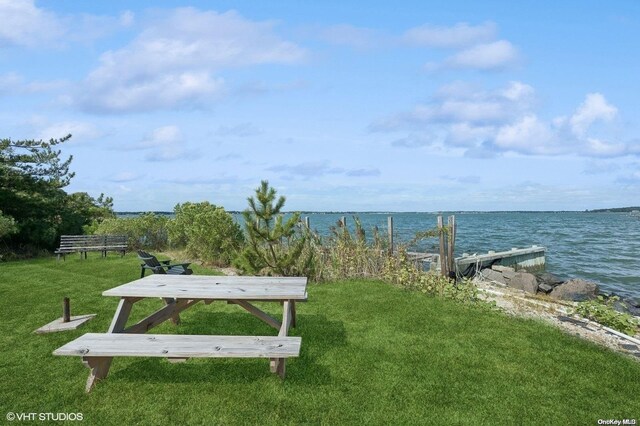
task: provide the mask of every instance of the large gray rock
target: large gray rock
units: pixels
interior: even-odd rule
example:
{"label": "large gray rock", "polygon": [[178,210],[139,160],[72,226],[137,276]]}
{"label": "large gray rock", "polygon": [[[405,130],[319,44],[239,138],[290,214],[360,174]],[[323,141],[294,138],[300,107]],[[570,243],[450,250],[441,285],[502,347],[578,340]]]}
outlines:
{"label": "large gray rock", "polygon": [[565,282],[565,280],[553,274],[548,272],[544,272],[536,275],[538,280],[539,284],[544,284],[542,283],[552,286],[550,287],[555,287]]}
{"label": "large gray rock", "polygon": [[506,270],[502,271],[502,274],[507,283],[508,285],[509,283],[509,281],[513,279],[516,275],[516,274],[515,270],[511,269],[512,270]]}
{"label": "large gray rock", "polygon": [[550,293],[554,288],[554,287],[548,284],[543,282],[544,283],[539,283],[538,287],[538,291],[546,294]]}
{"label": "large gray rock", "polygon": [[596,298],[599,292],[599,289],[596,283],[580,279],[571,279],[554,288],[550,294],[551,298],[562,300],[579,301],[591,300]]}
{"label": "large gray rock", "polygon": [[493,281],[506,285],[506,282],[501,273],[497,271],[488,268],[481,270],[481,274],[484,280]]}
{"label": "large gray rock", "polygon": [[527,272],[516,272],[513,277],[509,282],[509,287],[519,289],[532,294],[536,293],[538,289],[538,283],[536,279],[535,275]]}

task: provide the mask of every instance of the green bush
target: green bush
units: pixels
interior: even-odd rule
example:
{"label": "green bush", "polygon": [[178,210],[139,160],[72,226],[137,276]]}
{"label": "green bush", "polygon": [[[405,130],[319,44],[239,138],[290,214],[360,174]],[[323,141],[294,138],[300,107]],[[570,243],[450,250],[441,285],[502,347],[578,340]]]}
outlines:
{"label": "green bush", "polygon": [[145,248],[155,250],[164,250],[168,245],[168,224],[169,220],[166,216],[157,215],[153,213],[146,213],[139,216],[131,218],[116,218],[106,219],[97,225],[95,230],[95,234],[110,235],[128,235],[128,249],[132,251]]}
{"label": "green bush", "polygon": [[614,329],[631,336],[635,335],[640,325],[637,319],[629,314],[616,311],[613,306],[619,301],[619,297],[615,296],[605,300],[603,296],[599,296],[596,300],[587,301],[579,303],[575,310],[575,312],[584,317]]}
{"label": "green bush", "polygon": [[168,228],[171,245],[175,247],[184,247],[188,255],[195,257],[203,261],[220,266],[228,265],[235,257],[241,248],[244,240],[241,228],[225,210],[208,202],[194,203],[187,202],[183,204],[177,204],[174,209],[175,218],[169,222]]}
{"label": "green bush", "polygon": [[473,283],[466,279],[458,282],[454,280],[436,273],[423,271],[415,262],[409,260],[405,249],[400,249],[396,255],[387,257],[383,270],[383,275],[384,279],[394,284],[410,290],[420,291],[422,293],[454,300],[466,304],[477,304],[482,301],[478,296],[478,292],[477,288]]}

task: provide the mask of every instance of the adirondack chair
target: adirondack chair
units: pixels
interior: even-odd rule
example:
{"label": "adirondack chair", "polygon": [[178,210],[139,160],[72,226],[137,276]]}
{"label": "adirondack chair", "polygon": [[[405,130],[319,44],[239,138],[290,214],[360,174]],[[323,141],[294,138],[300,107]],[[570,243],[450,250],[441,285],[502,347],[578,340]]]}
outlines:
{"label": "adirondack chair", "polygon": [[191,264],[190,263],[170,264],[170,260],[160,261],[151,254],[141,250],[138,250],[138,258],[145,263],[141,263],[141,278],[144,277],[146,270],[150,270],[155,274],[189,275],[193,273],[193,270],[187,267]]}

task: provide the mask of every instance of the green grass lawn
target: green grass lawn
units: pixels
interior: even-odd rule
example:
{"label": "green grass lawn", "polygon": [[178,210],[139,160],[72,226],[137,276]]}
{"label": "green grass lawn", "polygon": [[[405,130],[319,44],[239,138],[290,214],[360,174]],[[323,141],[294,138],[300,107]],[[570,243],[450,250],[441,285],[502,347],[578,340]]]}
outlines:
{"label": "green grass lawn", "polygon": [[[122,259],[112,253],[106,260],[95,255],[84,261],[70,255],[64,263],[49,259],[0,263],[1,320],[0,325],[0,419],[8,412],[83,413],[84,423],[93,424],[428,424],[597,424],[598,419],[640,419],[640,363],[571,336],[537,322],[511,318],[499,313],[470,308],[399,289],[380,282],[356,281],[309,286],[309,302],[298,304],[298,327],[290,334],[302,336],[301,357],[289,359],[285,382],[269,372],[267,359],[192,359],[180,365],[156,358],[115,358],[109,375],[89,394],[83,393],[88,371],[77,357],[53,357],[52,350],[87,332],[106,332],[119,300],[101,296],[102,291],[140,277],[138,259],[131,254]],[[152,331],[156,333],[274,335],[275,331],[238,307],[217,302],[207,306],[201,303],[183,313],[180,327],[168,322]],[[61,299],[70,296],[73,314],[97,313],[97,317],[76,331],[37,335],[32,331],[61,315]],[[136,303],[130,321],[138,320],[163,304],[159,299]],[[262,307],[275,315],[281,308],[263,303]],[[213,273],[195,266],[195,274]]]}

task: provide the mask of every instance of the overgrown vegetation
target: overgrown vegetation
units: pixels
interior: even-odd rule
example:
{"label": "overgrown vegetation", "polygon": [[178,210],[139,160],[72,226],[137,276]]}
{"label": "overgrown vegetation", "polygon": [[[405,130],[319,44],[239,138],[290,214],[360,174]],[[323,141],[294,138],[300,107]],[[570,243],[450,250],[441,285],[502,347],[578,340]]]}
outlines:
{"label": "overgrown vegetation", "polygon": [[380,238],[378,231],[374,228],[371,242],[367,241],[366,233],[358,218],[354,216],[355,230],[352,234],[340,220],[331,230],[331,235],[323,239],[316,235],[312,242],[310,249],[316,251],[315,261],[317,265],[312,276],[313,280],[317,282],[357,278],[381,278],[384,265],[388,256],[386,242]]}
{"label": "overgrown vegetation", "polygon": [[454,280],[436,273],[428,271],[424,271],[414,262],[409,260],[405,249],[400,249],[396,256],[387,256],[382,273],[382,277],[386,280],[401,287],[430,295],[454,300],[466,304],[478,304],[485,305],[478,296],[478,291],[475,285],[466,279],[457,282]]}
{"label": "overgrown vegetation", "polygon": [[614,329],[631,336],[635,335],[640,325],[639,321],[630,314],[616,311],[614,307],[617,303],[622,303],[619,297],[615,296],[606,299],[602,296],[598,296],[596,299],[579,303],[575,310],[575,312],[584,317]]}
{"label": "overgrown vegetation", "polygon": [[169,246],[169,235],[168,226],[170,219],[165,216],[152,213],[145,213],[138,216],[129,218],[113,218],[104,220],[95,226],[93,232],[97,234],[114,235],[127,235],[129,250],[136,250],[146,248],[157,250],[162,250]]}
{"label": "overgrown vegetation", "polygon": [[177,204],[174,209],[175,218],[168,221],[169,238],[170,244],[175,247],[184,248],[188,255],[208,263],[223,266],[230,264],[236,257],[241,249],[244,241],[244,236],[240,227],[224,209],[208,202],[194,203],[187,202],[183,204]]}

